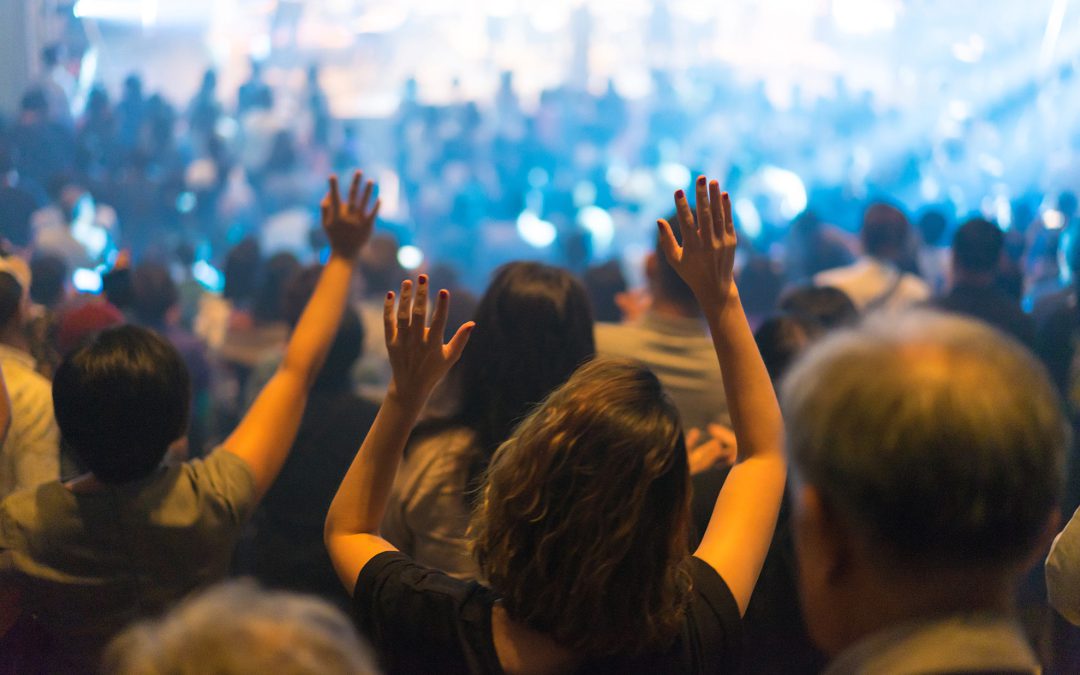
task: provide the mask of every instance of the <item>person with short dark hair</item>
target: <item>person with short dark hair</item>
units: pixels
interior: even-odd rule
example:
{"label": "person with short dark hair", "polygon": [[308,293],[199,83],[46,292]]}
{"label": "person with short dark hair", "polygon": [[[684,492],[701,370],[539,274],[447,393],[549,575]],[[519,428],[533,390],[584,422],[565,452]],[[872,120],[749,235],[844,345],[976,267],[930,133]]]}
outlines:
{"label": "person with short dark hair", "polygon": [[824,332],[853,325],[860,319],[858,310],[850,298],[840,289],[827,286],[801,286],[789,290],[781,296],[778,307],[782,311],[807,322],[818,325]]}
{"label": "person with short dark hair", "polygon": [[[702,543],[691,556],[688,539],[690,484],[688,455],[678,412],[653,374],[633,361],[597,359],[582,367],[521,422],[491,460],[473,518],[473,550],[485,584],[467,583],[416,563],[378,535],[390,488],[412,427],[430,393],[463,352],[474,325],[464,324],[444,346],[449,294],[440,291],[429,329],[426,325],[429,283],[404,281],[399,299],[391,292],[385,302],[385,334],[395,374],[385,401],[326,515],[325,539],[342,584],[353,593],[355,617],[389,672],[735,672],[742,648],[740,616],[746,609],[770,541],[784,489],[783,424],[768,374],[756,349],[734,282],[735,235],[730,198],[703,178],[697,183],[697,223],[681,190],[676,196],[683,247],[676,240],[669,223],[659,222],[664,255],[694,291],[713,334],[743,460],[730,471]],[[478,323],[474,334],[493,328]]]}
{"label": "person with short dark hair", "polygon": [[102,648],[114,633],[131,621],[162,610],[195,589],[221,579],[228,571],[238,533],[281,470],[300,424],[310,388],[321,369],[344,312],[359,252],[370,236],[379,205],[369,210],[372,183],[360,198],[360,172],[356,172],[347,201],[340,198],[335,176],[322,206],[323,222],[333,250],[315,291],[292,336],[282,365],[236,428],[208,457],[170,465],[161,463],[170,447],[185,434],[189,414],[190,378],[180,355],[162,336],[129,324],[104,331],[67,356],[57,371],[52,390],[61,437],[90,472],[66,483],[55,481],[12,495],[0,502],[0,587],[20,590],[23,607],[54,640],[45,660],[47,670],[92,671]]}
{"label": "person with short dark hair", "polygon": [[[37,372],[37,364],[30,352],[30,345],[26,331],[30,305],[24,284],[30,285],[29,275],[12,269],[13,265],[26,271],[23,261],[2,260],[3,265],[10,271],[0,271],[0,362],[11,406],[11,426],[0,444],[0,499],[20,489],[28,489],[60,478],[60,453],[59,434],[53,412],[53,402],[50,383]],[[23,277],[21,283],[16,274]]]}
{"label": "person with short dark hair", "polygon": [[1011,335],[1030,348],[1035,346],[1035,328],[1033,319],[1022,310],[1018,299],[1003,291],[998,283],[1004,245],[1004,234],[996,224],[981,218],[975,218],[964,223],[954,234],[952,248],[952,288],[948,294],[931,302],[933,307],[946,311],[964,314],[983,321]]}
{"label": "person with short dark hair", "polygon": [[1043,367],[1019,343],[978,322],[952,315],[919,311],[901,315],[877,316],[818,341],[787,375],[781,390],[792,475],[792,516],[803,610],[812,638],[833,660],[828,673],[1042,672],[1016,619],[1013,600],[1020,578],[1048,545],[1058,526],[1069,432],[1060,403]]}
{"label": "person with short dark hair", "polygon": [[865,211],[860,232],[863,255],[851,265],[821,272],[814,276],[814,285],[835,287],[847,294],[861,312],[901,309],[926,300],[930,297],[930,287],[918,277],[901,269],[913,247],[910,223],[902,211],[894,206],[882,203],[873,203]]}

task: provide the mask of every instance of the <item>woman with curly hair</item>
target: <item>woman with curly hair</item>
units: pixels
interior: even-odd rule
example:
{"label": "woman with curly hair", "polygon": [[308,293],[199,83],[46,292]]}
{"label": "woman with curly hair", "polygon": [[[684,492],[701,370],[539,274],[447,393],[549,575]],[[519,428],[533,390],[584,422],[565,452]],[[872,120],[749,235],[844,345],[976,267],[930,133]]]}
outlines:
{"label": "woman with curly hair", "polygon": [[701,545],[691,554],[688,545],[690,487],[687,453],[677,412],[650,371],[625,361],[596,361],[582,367],[526,418],[492,456],[472,521],[473,552],[484,583],[461,581],[415,563],[379,536],[379,526],[409,432],[432,389],[460,356],[475,325],[463,325],[446,346],[442,342],[450,296],[440,291],[430,329],[426,327],[427,279],[403,283],[399,302],[389,293],[385,307],[386,338],[394,374],[386,400],[326,516],[325,539],[339,577],[353,594],[354,614],[388,672],[548,673],[560,672],[724,672],[737,666],[742,638],[740,624],[771,539],[785,483],[782,422],[773,389],[747,323],[732,276],[736,239],[729,197],[702,177],[697,184],[697,223],[682,190],[675,195],[682,246],[666,221],[658,222],[665,255],[695,293],[711,328],[742,458],[725,482]]}

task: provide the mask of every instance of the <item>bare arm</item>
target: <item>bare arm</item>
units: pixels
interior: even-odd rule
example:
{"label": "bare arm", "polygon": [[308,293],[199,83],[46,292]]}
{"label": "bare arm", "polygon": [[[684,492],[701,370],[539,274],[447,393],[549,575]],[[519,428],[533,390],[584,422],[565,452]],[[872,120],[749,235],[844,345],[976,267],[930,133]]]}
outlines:
{"label": "bare arm", "polygon": [[425,327],[428,293],[427,277],[421,275],[413,302],[413,284],[408,280],[402,284],[400,302],[395,313],[395,299],[393,293],[388,294],[384,308],[384,319],[387,347],[394,373],[386,397],[374,422],[332,502],[325,523],[324,540],[338,575],[346,589],[351,593],[360,571],[378,553],[395,548],[379,536],[379,531],[404,447],[420,412],[435,386],[460,357],[473,327],[471,323],[462,326],[446,346],[442,343],[449,307],[449,293],[440,290],[430,329]]}
{"label": "bare arm", "polygon": [[702,176],[697,183],[697,223],[682,190],[675,195],[683,244],[680,248],[667,221],[659,221],[661,241],[667,258],[694,292],[707,320],[720,366],[741,461],[732,469],[718,497],[707,530],[695,555],[711,565],[726,582],[737,601],[741,612],[745,611],[772,539],[786,481],[786,466],[783,450],[783,422],[773,388],[743,311],[733,272],[736,237],[729,198],[715,181],[708,185]]}
{"label": "bare arm", "polygon": [[322,222],[331,243],[331,255],[289,341],[282,363],[255,400],[252,406],[222,447],[245,461],[254,475],[258,499],[264,495],[278,474],[295,439],[307,400],[309,390],[321,368],[336,334],[347,302],[352,274],[360,251],[370,237],[378,211],[378,201],[369,212],[368,208],[374,185],[368,181],[361,198],[359,191],[361,176],[358,171],[354,176],[347,203],[341,203],[336,177],[331,177],[329,193],[322,203]]}

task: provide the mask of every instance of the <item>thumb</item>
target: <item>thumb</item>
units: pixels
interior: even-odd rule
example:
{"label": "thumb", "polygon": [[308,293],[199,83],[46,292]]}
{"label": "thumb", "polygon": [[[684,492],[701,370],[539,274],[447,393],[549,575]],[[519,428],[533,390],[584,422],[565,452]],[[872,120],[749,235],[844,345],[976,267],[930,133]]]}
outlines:
{"label": "thumb", "polygon": [[460,327],[444,349],[445,357],[450,367],[459,360],[470,337],[472,332],[475,328],[476,324],[470,321]]}
{"label": "thumb", "polygon": [[680,262],[682,257],[682,250],[678,243],[668,222],[662,218],[657,221],[659,233],[660,246],[668,262],[673,266]]}

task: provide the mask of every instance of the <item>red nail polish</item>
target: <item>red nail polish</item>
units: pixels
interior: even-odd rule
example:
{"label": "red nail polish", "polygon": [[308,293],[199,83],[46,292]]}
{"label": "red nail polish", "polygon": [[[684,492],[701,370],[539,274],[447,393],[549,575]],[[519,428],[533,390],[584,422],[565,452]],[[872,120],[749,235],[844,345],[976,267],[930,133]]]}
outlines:
{"label": "red nail polish", "polygon": [[420,275],[419,279],[419,283],[420,285],[424,285],[427,283],[428,279],[426,275]]}
{"label": "red nail polish", "polygon": [[706,183],[706,177],[704,176],[700,176],[697,181],[699,185],[705,185]]}
{"label": "red nail polish", "polygon": [[388,300],[393,298],[394,296],[393,292],[392,291],[388,291],[386,297]]}
{"label": "red nail polish", "polygon": [[439,294],[441,298],[445,298],[444,299],[449,297],[449,293],[446,289],[442,289]]}
{"label": "red nail polish", "polygon": [[675,196],[676,199],[682,199],[686,196],[685,195],[684,191],[680,189],[680,190],[676,191]]}

